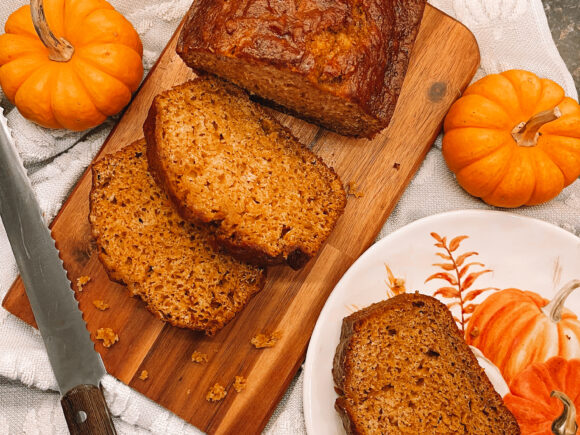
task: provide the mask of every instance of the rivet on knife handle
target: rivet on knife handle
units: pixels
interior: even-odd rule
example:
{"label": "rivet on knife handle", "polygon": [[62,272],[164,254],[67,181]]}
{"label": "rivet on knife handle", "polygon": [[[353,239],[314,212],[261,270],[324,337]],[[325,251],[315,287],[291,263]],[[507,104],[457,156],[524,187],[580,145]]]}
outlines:
{"label": "rivet on knife handle", "polygon": [[62,396],[61,403],[69,431],[72,435],[83,434],[114,435],[116,432],[101,388],[93,385],[80,385],[75,387]]}

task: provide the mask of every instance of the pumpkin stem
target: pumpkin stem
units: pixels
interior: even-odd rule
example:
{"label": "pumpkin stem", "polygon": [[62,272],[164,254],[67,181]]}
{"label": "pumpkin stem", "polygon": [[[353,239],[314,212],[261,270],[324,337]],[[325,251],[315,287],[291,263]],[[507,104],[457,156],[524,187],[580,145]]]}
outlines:
{"label": "pumpkin stem", "polygon": [[580,280],[572,280],[563,287],[560,290],[552,300],[551,302],[550,302],[541,309],[544,314],[553,322],[559,322],[562,317],[562,313],[566,299],[575,289],[580,288]]}
{"label": "pumpkin stem", "polygon": [[31,14],[34,27],[41,41],[49,49],[49,59],[55,61],[62,62],[66,62],[70,60],[74,52],[74,48],[65,38],[57,38],[50,29],[45,16],[43,4],[43,0],[31,0]]}
{"label": "pumpkin stem", "polygon": [[578,426],[576,422],[576,410],[574,404],[567,395],[559,391],[555,390],[551,392],[551,397],[556,397],[563,403],[564,409],[561,415],[555,420],[553,422],[551,426],[552,433],[556,435],[575,435],[577,432]]}
{"label": "pumpkin stem", "polygon": [[517,125],[514,128],[511,133],[513,138],[519,146],[531,147],[536,146],[540,134],[538,130],[545,124],[561,117],[561,110],[556,106],[554,109],[545,110],[534,115],[526,122],[522,122]]}

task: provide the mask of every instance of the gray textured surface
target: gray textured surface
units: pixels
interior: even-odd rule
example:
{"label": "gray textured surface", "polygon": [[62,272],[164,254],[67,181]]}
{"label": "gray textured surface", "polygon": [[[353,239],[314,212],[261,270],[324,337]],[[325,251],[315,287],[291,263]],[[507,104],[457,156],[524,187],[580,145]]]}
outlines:
{"label": "gray textured surface", "polygon": [[553,38],[562,57],[573,77],[575,82],[576,88],[580,93],[580,4],[579,0],[543,0],[544,9],[546,13],[549,25]]}

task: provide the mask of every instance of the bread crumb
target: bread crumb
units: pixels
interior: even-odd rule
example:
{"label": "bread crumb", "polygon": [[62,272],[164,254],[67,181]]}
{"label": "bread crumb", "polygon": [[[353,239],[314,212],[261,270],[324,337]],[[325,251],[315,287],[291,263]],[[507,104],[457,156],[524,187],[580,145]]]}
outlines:
{"label": "bread crumb", "polygon": [[358,190],[358,186],[356,182],[350,181],[349,183],[348,181],[346,188],[346,192],[347,196],[353,196],[357,198],[363,197],[364,193]]}
{"label": "bread crumb", "polygon": [[104,311],[110,308],[109,304],[108,304],[101,300],[93,300],[93,305],[99,310]]}
{"label": "bread crumb", "polygon": [[203,363],[208,361],[208,355],[204,353],[198,351],[194,351],[191,356],[191,361],[197,363]]}
{"label": "bread crumb", "polygon": [[78,291],[81,292],[82,292],[84,287],[87,283],[91,281],[91,277],[89,276],[82,276],[78,278],[76,282]]}
{"label": "bread crumb", "polygon": [[399,169],[401,165],[399,164],[401,163],[396,162],[393,164],[393,168],[397,170]]}
{"label": "bread crumb", "polygon": [[261,333],[257,335],[251,339],[251,344],[256,348],[269,348],[274,346],[278,341],[282,335],[281,331],[276,331],[269,335],[269,336],[265,334]]}
{"label": "bread crumb", "polygon": [[139,375],[139,379],[143,380],[143,381],[147,379],[148,379],[148,371],[146,370],[142,370],[141,374]]}
{"label": "bread crumb", "polygon": [[186,394],[189,395],[191,394],[191,389],[187,389]]}
{"label": "bread crumb", "polygon": [[241,376],[235,376],[235,381],[233,385],[234,388],[236,392],[240,393],[241,392],[245,389],[247,385],[247,381],[245,377]]}
{"label": "bread crumb", "polygon": [[103,340],[103,346],[107,348],[111,347],[115,343],[120,340],[118,336],[111,328],[99,328],[96,333],[96,340]]}
{"label": "bread crumb", "polygon": [[479,336],[480,332],[477,326],[473,328],[469,335],[472,337],[470,338],[475,338]]}
{"label": "bread crumb", "polygon": [[224,387],[218,383],[216,383],[208,392],[206,396],[206,400],[210,402],[216,402],[221,400],[226,397],[227,393]]}

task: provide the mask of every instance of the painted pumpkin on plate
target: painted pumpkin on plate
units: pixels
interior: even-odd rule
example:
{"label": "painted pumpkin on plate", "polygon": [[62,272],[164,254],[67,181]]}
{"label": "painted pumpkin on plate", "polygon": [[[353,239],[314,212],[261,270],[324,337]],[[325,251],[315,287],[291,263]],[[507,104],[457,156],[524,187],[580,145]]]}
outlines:
{"label": "painted pumpkin on plate", "polygon": [[575,100],[565,97],[563,89],[552,81],[521,70],[512,70],[501,73],[489,75],[469,86],[461,97],[451,107],[445,119],[442,152],[449,169],[454,173],[459,184],[471,195],[482,198],[486,203],[501,207],[516,207],[543,203],[553,198],[580,176],[580,107]]}
{"label": "painted pumpkin on plate", "polygon": [[[554,357],[543,363],[533,363],[515,377],[510,384],[511,392],[502,399],[517,420],[523,434],[552,435],[552,424],[562,413],[564,407],[561,401],[551,395],[553,390],[563,393],[572,403],[576,410],[580,410],[580,359],[565,360],[561,357]],[[580,418],[576,415],[576,424],[580,424]]]}
{"label": "painted pumpkin on plate", "polygon": [[132,94],[138,87],[143,74],[141,41],[137,33],[130,23],[105,0],[33,0],[30,6],[23,6],[10,15],[5,26],[6,33],[0,36],[0,84],[8,99],[15,104],[24,117],[44,127],[83,130],[100,124],[109,116],[117,113],[129,103]]}
{"label": "painted pumpkin on plate", "polygon": [[554,356],[560,356],[567,359],[580,358],[580,322],[575,314],[563,307],[567,297],[572,291],[580,286],[580,280],[575,280],[563,287],[551,302],[536,293],[512,288],[500,291],[491,295],[478,305],[470,319],[465,335],[467,343],[476,347],[498,367],[503,376],[509,384],[518,373],[534,362],[544,362]]}

